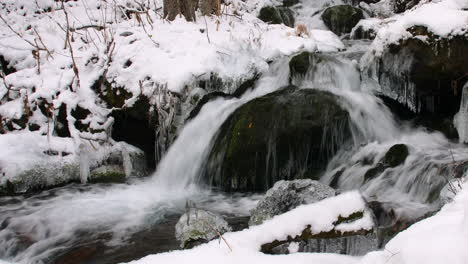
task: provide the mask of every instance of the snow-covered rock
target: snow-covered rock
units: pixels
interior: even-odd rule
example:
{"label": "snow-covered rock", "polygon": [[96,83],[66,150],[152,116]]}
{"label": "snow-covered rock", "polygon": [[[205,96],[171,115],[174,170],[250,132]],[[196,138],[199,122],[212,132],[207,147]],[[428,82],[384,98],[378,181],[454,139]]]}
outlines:
{"label": "snow-covered rock", "polygon": [[180,241],[180,248],[191,248],[195,246],[212,240],[227,232],[231,231],[231,228],[222,216],[205,210],[194,208],[189,208],[187,212],[181,217],[176,225],[175,238]]}
{"label": "snow-covered rock", "polygon": [[468,67],[466,63],[468,48],[467,28],[468,24],[468,14],[464,10],[467,1],[451,0],[425,3],[421,2],[417,7],[395,16],[382,20],[380,29],[370,48],[361,60],[361,67],[364,83],[367,88],[392,99],[396,101],[417,113],[437,114],[442,117],[452,118],[460,98],[460,93]]}
{"label": "snow-covered rock", "polygon": [[[202,263],[206,264],[225,263],[252,263],[265,264],[298,263],[353,264],[358,262],[358,258],[334,254],[307,254],[301,253],[273,256],[259,252],[262,246],[276,241],[283,242],[290,238],[299,238],[304,230],[310,230],[312,234],[335,233],[339,234],[356,231],[371,232],[374,226],[371,213],[366,207],[366,203],[358,192],[348,192],[337,196],[328,198],[313,204],[303,205],[284,214],[276,216],[260,225],[251,227],[238,232],[230,232],[223,235],[229,246],[223,241],[213,241],[189,250],[175,251],[161,254],[151,255],[131,263],[135,264],[170,263]],[[340,221],[351,218],[355,221]],[[356,212],[360,212],[361,217],[357,217]],[[296,245],[290,245],[291,249]]]}
{"label": "snow-covered rock", "polygon": [[259,202],[255,208],[251,212],[251,216],[249,221],[249,225],[258,225],[269,219],[273,218],[275,216],[291,210],[303,204],[308,204],[316,202],[335,195],[337,191],[317,181],[306,179],[298,179],[300,180],[286,181],[278,181],[272,188],[268,190],[264,197]]}
{"label": "snow-covered rock", "polygon": [[47,137],[38,132],[15,132],[0,136],[0,183],[0,192],[7,193],[20,193],[47,188],[72,182],[119,182],[131,177],[142,177],[148,174],[144,152],[128,144],[121,142],[101,144],[97,143],[83,142],[80,148],[76,149],[74,141],[70,138],[62,138],[53,136]]}

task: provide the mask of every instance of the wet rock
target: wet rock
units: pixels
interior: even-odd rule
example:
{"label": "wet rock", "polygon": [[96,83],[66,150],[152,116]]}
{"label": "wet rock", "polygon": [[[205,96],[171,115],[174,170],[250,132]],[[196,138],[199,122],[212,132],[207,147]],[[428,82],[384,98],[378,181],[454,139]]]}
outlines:
{"label": "wet rock", "polygon": [[383,164],[389,167],[395,167],[400,165],[404,163],[409,153],[408,147],[404,144],[396,144],[391,147],[387,152],[382,161]]}
{"label": "wet rock", "polygon": [[289,63],[290,73],[291,76],[300,75],[305,75],[307,72],[311,64],[311,58],[312,54],[308,52],[302,52],[291,59]]}
{"label": "wet rock", "polygon": [[190,208],[187,213],[186,213],[181,217],[176,225],[175,235],[177,240],[181,242],[180,247],[186,249],[191,248],[198,245],[212,240],[218,237],[218,233],[223,234],[232,230],[231,229],[226,221],[220,215],[200,209],[194,208]]}
{"label": "wet rock", "polygon": [[[430,31],[424,26],[414,26],[406,30],[411,36],[389,46],[384,49],[383,55],[373,60],[373,64],[378,67],[378,73],[376,77],[380,84],[382,94],[398,102],[417,114],[429,116],[433,119],[447,118],[452,119],[459,109],[461,98],[461,89],[467,78],[468,66],[466,62],[468,58],[468,37],[461,35],[442,37],[437,35]],[[370,73],[370,69],[363,72]]]}
{"label": "wet rock", "polygon": [[372,40],[376,38],[377,32],[372,28],[365,27],[364,25],[357,25],[357,27],[352,30],[351,34],[351,38],[354,39],[367,39]]}
{"label": "wet rock", "polygon": [[187,121],[193,119],[200,111],[205,104],[213,100],[220,98],[230,98],[234,97],[230,95],[223,92],[212,92],[203,96],[198,102],[195,107],[196,108],[193,108],[189,115],[187,119]]}
{"label": "wet rock", "polygon": [[290,27],[294,27],[295,20],[294,17],[294,12],[290,9],[286,7],[279,7],[268,6],[264,7],[260,10],[259,19],[267,23],[276,24],[285,24],[285,25]]}
{"label": "wet rock", "polygon": [[323,170],[329,159],[350,138],[349,115],[340,104],[340,98],[330,93],[311,89],[300,89],[290,86],[278,91],[253,100],[237,109],[223,124],[214,141],[213,148],[202,171],[203,179],[210,185],[215,186],[227,191],[265,191],[279,180],[286,179],[290,180],[307,175],[315,175]]}
{"label": "wet rock", "polygon": [[341,35],[345,33],[350,33],[353,28],[360,20],[364,18],[364,15],[362,10],[358,8],[354,7],[350,5],[336,5],[338,6],[333,6],[326,9],[322,14],[322,18],[326,26],[337,35]]}
{"label": "wet rock", "polygon": [[298,0],[283,0],[283,6],[288,7],[295,5],[301,2]]}
{"label": "wet rock", "polygon": [[303,180],[283,181],[278,181],[265,195],[251,212],[251,216],[249,221],[249,225],[258,225],[271,218],[276,215],[282,214],[295,208],[300,205],[313,203],[335,195],[336,191],[328,186],[316,181],[308,179],[301,179]]}
{"label": "wet rock", "polygon": [[409,154],[408,147],[404,144],[396,144],[391,147],[387,152],[385,156],[378,162],[376,166],[370,169],[365,173],[364,177],[364,181],[366,182],[376,177],[382,173],[387,169],[396,167],[404,163]]}
{"label": "wet rock", "polygon": [[395,13],[402,13],[412,8],[418,4],[422,0],[394,0],[393,3],[393,9]]}
{"label": "wet rock", "polygon": [[155,128],[157,120],[154,113],[150,110],[152,109],[148,98],[144,96],[140,96],[134,104],[130,107],[114,110],[111,115],[114,119],[111,135],[114,140],[127,142],[129,144],[137,147],[144,151],[148,168],[152,169],[156,167],[155,160],[155,145],[156,137]]}

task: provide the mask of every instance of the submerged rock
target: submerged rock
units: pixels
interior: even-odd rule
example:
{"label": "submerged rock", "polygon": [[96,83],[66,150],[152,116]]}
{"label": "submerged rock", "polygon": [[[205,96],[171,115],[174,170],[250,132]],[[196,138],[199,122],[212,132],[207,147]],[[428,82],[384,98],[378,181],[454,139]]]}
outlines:
{"label": "submerged rock", "polygon": [[279,7],[267,6],[265,7],[264,7],[260,10],[259,19],[265,22],[273,24],[283,24],[290,27],[294,27],[295,20],[294,18],[294,14],[292,10],[286,7]]}
{"label": "submerged rock", "polygon": [[314,178],[325,169],[327,162],[350,137],[349,114],[340,104],[340,97],[327,92],[310,89],[299,89],[293,86],[289,86],[278,91],[253,100],[238,108],[224,123],[215,139],[212,150],[202,173],[204,181],[213,186],[219,187],[226,191],[265,191],[279,180],[286,179],[290,180],[305,177]]}
{"label": "submerged rock", "polygon": [[366,182],[376,177],[389,168],[393,168],[398,166],[404,163],[409,154],[408,146],[404,144],[396,144],[391,147],[387,152],[383,158],[378,162],[376,166],[370,169],[365,173],[364,177],[364,181]]}
{"label": "submerged rock", "polygon": [[251,212],[251,216],[249,221],[249,225],[258,225],[262,223],[266,220],[271,219],[273,216],[281,214],[293,209],[302,204],[308,204],[316,202],[335,195],[336,191],[328,186],[316,181],[308,179],[301,179],[303,180],[282,181],[277,182],[265,195]]}
{"label": "submerged rock", "polygon": [[337,35],[341,35],[345,33],[350,33],[353,28],[360,20],[364,18],[364,15],[362,10],[358,8],[354,7],[350,5],[336,5],[338,6],[333,6],[326,9],[322,14],[322,18],[326,26]]}
{"label": "submerged rock", "polygon": [[175,234],[177,240],[180,241],[180,247],[186,249],[194,247],[200,244],[205,243],[219,237],[220,234],[231,231],[231,228],[225,220],[220,215],[200,209],[194,208],[190,208],[187,213],[186,213],[181,217],[176,225]]}

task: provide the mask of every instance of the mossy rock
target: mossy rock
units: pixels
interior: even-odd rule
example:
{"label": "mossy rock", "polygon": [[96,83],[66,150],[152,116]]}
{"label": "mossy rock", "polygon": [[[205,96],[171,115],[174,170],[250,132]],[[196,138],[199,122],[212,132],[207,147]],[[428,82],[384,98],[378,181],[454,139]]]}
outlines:
{"label": "mossy rock", "polygon": [[312,54],[308,52],[302,52],[291,59],[289,63],[290,73],[291,76],[298,75],[305,75],[307,72],[311,64],[311,58]]}
{"label": "mossy rock", "polygon": [[346,33],[350,33],[352,29],[360,20],[364,18],[364,15],[362,10],[358,8],[354,7],[350,5],[338,5],[327,8],[323,13],[322,18],[325,24],[331,31],[338,35],[341,35]]}
{"label": "mossy rock", "polygon": [[391,167],[396,167],[404,163],[409,154],[409,151],[407,145],[403,144],[396,144],[391,147],[387,152],[383,159],[383,163],[388,166]]}
{"label": "mossy rock", "polygon": [[263,21],[267,23],[274,24],[284,24],[287,26],[294,27],[295,20],[294,17],[294,12],[290,9],[286,7],[280,7],[266,6],[261,9],[258,18]]}
{"label": "mossy rock", "polygon": [[216,186],[227,191],[265,191],[277,181],[283,179],[289,180],[303,177],[305,171],[313,172],[312,176],[316,177],[316,172],[324,170],[328,161],[350,136],[349,119],[348,113],[340,104],[340,98],[330,93],[311,89],[299,89],[293,85],[278,91],[253,100],[240,107],[225,121],[217,135],[214,144],[203,173],[203,180],[212,186]]}
{"label": "mossy rock", "polygon": [[103,166],[91,171],[89,179],[89,182],[94,183],[123,183],[126,181],[127,177],[126,177],[124,169],[120,166],[112,165],[106,165],[108,166]]}

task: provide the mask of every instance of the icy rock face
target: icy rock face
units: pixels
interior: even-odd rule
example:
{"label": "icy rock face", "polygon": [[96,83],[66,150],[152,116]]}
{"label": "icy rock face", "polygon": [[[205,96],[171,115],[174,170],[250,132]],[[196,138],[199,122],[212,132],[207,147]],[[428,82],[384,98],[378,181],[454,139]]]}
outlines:
{"label": "icy rock face", "polygon": [[[370,234],[347,236],[336,238],[328,238],[310,239],[305,241],[293,242],[276,247],[272,249],[272,254],[289,254],[299,252],[328,253],[343,254],[355,256],[361,256],[371,251],[378,249],[378,241],[375,233],[368,233]],[[291,250],[291,245],[297,245],[295,249],[295,252]]]}
{"label": "icy rock face", "polygon": [[124,143],[118,143],[101,161],[97,157],[97,162],[91,169],[89,179],[90,182],[125,182],[126,179],[132,177],[142,177],[148,175],[148,170],[146,164],[146,159],[145,154],[142,150]]}
{"label": "icy rock face", "polygon": [[223,218],[223,217],[217,214],[200,209],[194,208],[190,208],[179,220],[175,228],[176,229],[175,234],[177,240],[181,242],[180,247],[185,249],[190,248],[217,238],[221,234],[231,231],[231,228]]}
{"label": "icy rock face", "polygon": [[281,214],[293,209],[302,204],[308,204],[316,202],[335,195],[337,191],[317,181],[306,179],[300,179],[302,180],[286,181],[279,181],[269,190],[267,192],[265,196],[251,212],[251,216],[249,221],[249,225],[258,225],[262,223],[266,220],[271,219],[273,216]]}
{"label": "icy rock face", "polygon": [[[442,117],[452,117],[458,110],[459,94],[454,92],[454,88],[460,89],[463,83],[455,82],[465,75],[468,70],[468,66],[465,62],[468,51],[467,38],[459,35],[451,36],[441,36],[437,35],[425,26],[412,26],[403,33],[408,37],[386,44],[378,48],[382,52],[376,56],[372,55],[377,50],[370,50],[363,58],[363,78],[366,84],[377,91],[407,107],[416,113],[438,114]],[[386,37],[382,34],[379,41]]]}

